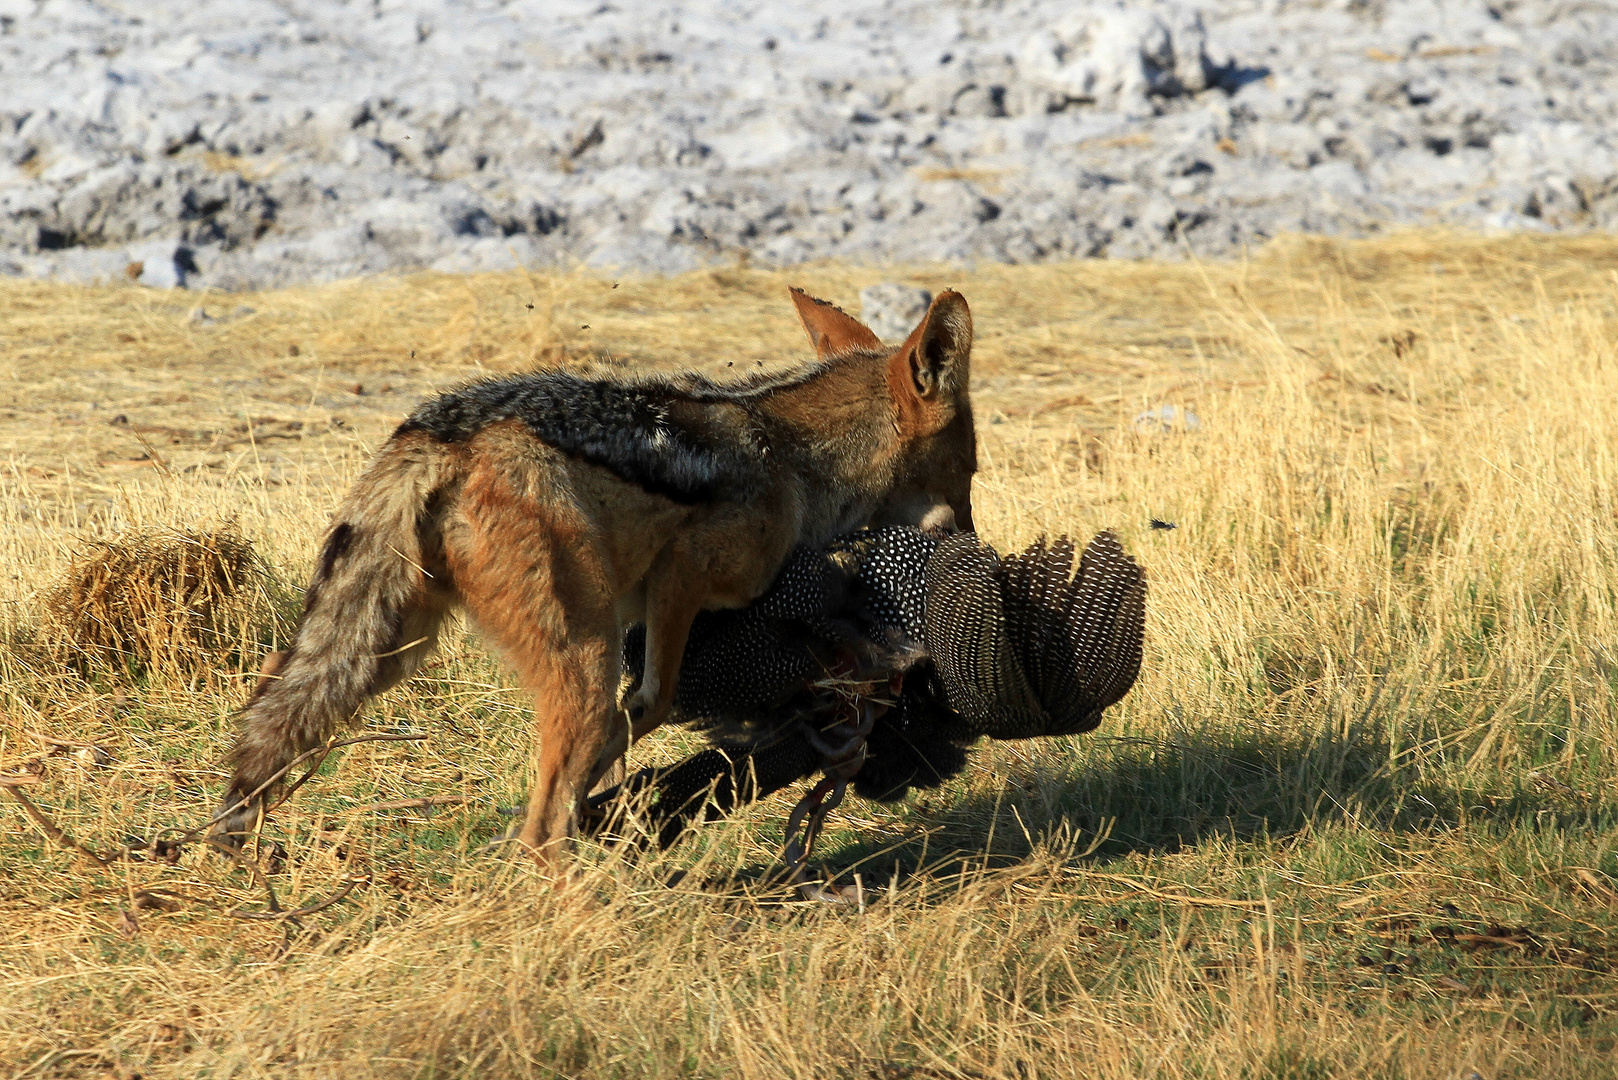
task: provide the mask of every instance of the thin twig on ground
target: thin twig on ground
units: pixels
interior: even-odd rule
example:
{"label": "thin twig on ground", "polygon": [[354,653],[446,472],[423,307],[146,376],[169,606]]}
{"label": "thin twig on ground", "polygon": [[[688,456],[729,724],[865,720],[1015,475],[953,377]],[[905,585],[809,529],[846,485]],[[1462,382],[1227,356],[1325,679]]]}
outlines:
{"label": "thin twig on ground", "polygon": [[290,921],[325,910],[347,897],[357,886],[368,882],[370,877],[348,879],[336,893],[322,901],[289,911],[274,911],[261,913],[234,911],[229,913],[233,918],[257,921]]}
{"label": "thin twig on ground", "polygon": [[0,788],[6,791],[21,804],[28,815],[46,834],[49,838],[64,848],[75,851],[90,859],[100,866],[105,867],[117,860],[118,856],[104,857],[69,836],[41,811],[20,791],[20,785],[10,784],[2,784]]}
{"label": "thin twig on ground", "polygon": [[257,884],[261,885],[266,892],[271,913],[279,913],[281,909],[277,898],[267,876],[254,860],[249,859],[240,851],[228,844],[214,837],[207,837],[204,843],[226,855],[239,866],[247,869]]}

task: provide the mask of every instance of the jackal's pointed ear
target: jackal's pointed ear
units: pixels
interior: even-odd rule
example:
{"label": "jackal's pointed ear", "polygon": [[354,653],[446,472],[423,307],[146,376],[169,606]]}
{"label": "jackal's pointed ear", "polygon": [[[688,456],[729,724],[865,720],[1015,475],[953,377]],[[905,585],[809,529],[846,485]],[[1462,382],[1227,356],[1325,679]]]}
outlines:
{"label": "jackal's pointed ear", "polygon": [[875,334],[864,325],[829,302],[811,297],[801,289],[793,287],[788,290],[802,322],[819,359],[824,359],[856,350],[881,350],[883,346]]}
{"label": "jackal's pointed ear", "polygon": [[950,395],[967,386],[973,331],[971,315],[964,297],[954,290],[945,290],[934,299],[922,321],[912,332],[894,355],[888,381],[892,385],[902,378],[908,381],[916,395],[925,400]]}

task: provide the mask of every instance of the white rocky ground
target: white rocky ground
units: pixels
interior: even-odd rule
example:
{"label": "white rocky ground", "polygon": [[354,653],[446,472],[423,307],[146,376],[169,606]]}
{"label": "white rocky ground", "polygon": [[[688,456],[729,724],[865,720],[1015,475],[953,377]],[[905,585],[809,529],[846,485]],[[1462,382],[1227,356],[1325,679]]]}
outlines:
{"label": "white rocky ground", "polygon": [[578,264],[671,271],[745,254],[770,265],[826,257],[863,261],[1011,259],[1230,253],[1286,229],[1351,233],[1436,221],[1496,229],[1611,227],[1618,218],[1618,7],[1582,0],[1142,0],[1121,5],[1103,0],[675,0],[0,0],[0,271],[83,279],[130,274],[145,282],[242,288],[400,268]]}

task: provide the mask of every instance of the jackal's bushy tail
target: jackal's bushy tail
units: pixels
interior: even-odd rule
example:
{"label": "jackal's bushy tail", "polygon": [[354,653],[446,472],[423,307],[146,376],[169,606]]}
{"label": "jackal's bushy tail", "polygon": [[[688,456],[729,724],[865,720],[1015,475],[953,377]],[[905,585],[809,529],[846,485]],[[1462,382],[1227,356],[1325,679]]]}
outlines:
{"label": "jackal's bushy tail", "polygon": [[[317,747],[354,716],[365,700],[409,676],[433,648],[439,624],[455,597],[444,563],[438,508],[453,471],[442,447],[399,439],[382,452],[340,505],[320,553],[293,643],[254,692],[240,715],[241,731],[233,753],[234,776],[221,811],[240,803],[302,752]],[[218,827],[220,834],[239,835],[251,828],[263,796],[227,814]]]}

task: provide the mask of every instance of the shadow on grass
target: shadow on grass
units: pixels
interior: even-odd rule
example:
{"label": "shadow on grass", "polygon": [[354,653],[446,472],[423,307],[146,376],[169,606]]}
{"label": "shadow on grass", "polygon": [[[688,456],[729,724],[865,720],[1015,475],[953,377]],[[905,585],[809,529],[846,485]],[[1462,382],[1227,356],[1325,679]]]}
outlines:
{"label": "shadow on grass", "polygon": [[[934,878],[1019,863],[1041,848],[1066,843],[1098,863],[1136,853],[1177,853],[1217,839],[1236,843],[1283,840],[1312,828],[1345,826],[1396,832],[1427,833],[1455,828],[1608,830],[1618,824],[1618,808],[1595,795],[1530,773],[1465,781],[1455,763],[1428,762],[1424,768],[1395,753],[1386,741],[1359,734],[1306,738],[1228,733],[1184,736],[1174,742],[1082,735],[1036,764],[1019,763],[991,777],[993,750],[975,749],[966,791],[915,792],[904,805],[886,836],[871,836],[871,829],[839,827],[838,814],[859,809],[858,799],[831,817],[816,860],[830,867],[858,867],[868,880],[907,879],[919,874]],[[778,798],[780,814],[791,804]]]}

